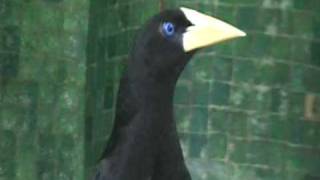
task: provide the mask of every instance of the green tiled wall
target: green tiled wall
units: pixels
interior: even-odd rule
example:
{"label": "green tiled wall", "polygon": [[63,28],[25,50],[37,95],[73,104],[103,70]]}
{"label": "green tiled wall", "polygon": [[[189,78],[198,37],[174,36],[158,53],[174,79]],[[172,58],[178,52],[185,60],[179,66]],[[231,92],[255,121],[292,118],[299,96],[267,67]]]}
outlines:
{"label": "green tiled wall", "polygon": [[14,0],[0,0],[0,7],[0,180],[42,180],[83,179],[84,139],[84,124],[83,117],[84,105],[85,63],[86,59],[84,50],[86,46],[87,16],[88,2],[83,0],[30,0],[26,1]]}
{"label": "green tiled wall", "polygon": [[218,45],[201,51],[188,65],[178,83],[176,90],[175,102],[176,118],[184,152],[194,180],[287,180],[309,180],[320,179],[320,17],[320,0],[136,0],[30,0],[26,1],[12,0],[0,0],[0,180],[9,180],[22,179],[26,180],[45,179],[49,180],[66,179],[83,179],[90,174],[104,146],[111,128],[116,94],[119,80],[125,66],[128,51],[135,33],[143,22],[159,11],[161,6],[169,8],[183,6],[190,7],[218,17],[234,24],[248,33],[247,37]]}

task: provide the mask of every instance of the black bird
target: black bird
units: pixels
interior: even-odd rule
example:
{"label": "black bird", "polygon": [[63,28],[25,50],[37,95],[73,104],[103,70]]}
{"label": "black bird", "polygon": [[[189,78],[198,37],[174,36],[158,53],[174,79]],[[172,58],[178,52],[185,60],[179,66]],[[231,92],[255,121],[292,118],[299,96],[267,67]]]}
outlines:
{"label": "black bird", "polygon": [[150,19],[143,27],[141,31],[138,35],[129,57],[128,68],[121,80],[117,99],[116,114],[113,130],[94,178],[96,180],[190,180],[191,178],[185,164],[177,133],[173,112],[173,98],[175,86],[178,78],[185,66],[196,51],[198,49],[223,41],[237,37],[245,36],[245,33],[224,22],[191,9],[184,8],[173,10],[168,10],[164,11]]}

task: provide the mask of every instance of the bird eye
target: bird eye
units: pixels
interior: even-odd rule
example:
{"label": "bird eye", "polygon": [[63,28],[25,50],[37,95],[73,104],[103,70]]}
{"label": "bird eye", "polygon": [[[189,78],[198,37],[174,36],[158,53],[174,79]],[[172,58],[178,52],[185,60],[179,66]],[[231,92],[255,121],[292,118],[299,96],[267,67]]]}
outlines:
{"label": "bird eye", "polygon": [[163,22],[162,28],[163,34],[167,37],[172,37],[170,36],[174,35],[175,31],[175,28],[173,24],[169,22],[165,22],[164,24]]}

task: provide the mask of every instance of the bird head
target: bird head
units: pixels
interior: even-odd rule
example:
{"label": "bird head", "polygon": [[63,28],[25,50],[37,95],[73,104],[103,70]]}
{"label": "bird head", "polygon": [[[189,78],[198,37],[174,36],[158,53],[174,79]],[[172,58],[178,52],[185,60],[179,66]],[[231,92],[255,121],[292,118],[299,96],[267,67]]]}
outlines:
{"label": "bird head", "polygon": [[141,61],[145,67],[145,69],[150,74],[155,74],[162,77],[166,74],[171,75],[171,72],[179,74],[188,61],[197,50],[228,40],[246,35],[245,33],[229,24],[218,19],[188,8],[182,7],[179,9],[164,11],[150,19],[143,27],[138,36],[132,52],[135,61]]}

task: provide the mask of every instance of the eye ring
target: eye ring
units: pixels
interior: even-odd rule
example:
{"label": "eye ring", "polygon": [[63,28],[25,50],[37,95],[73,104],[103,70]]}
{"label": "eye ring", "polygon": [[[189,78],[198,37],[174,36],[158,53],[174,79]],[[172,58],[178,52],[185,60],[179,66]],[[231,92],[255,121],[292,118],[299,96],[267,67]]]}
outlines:
{"label": "eye ring", "polygon": [[174,27],[173,23],[169,22],[164,22],[162,26],[162,30],[163,34],[167,37],[170,37],[174,35],[175,33],[175,25]]}

